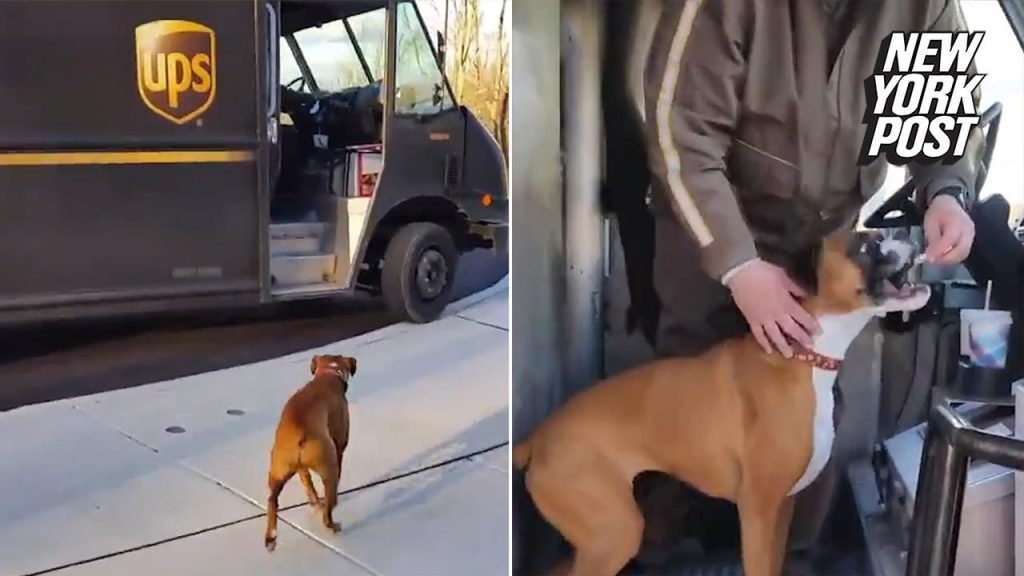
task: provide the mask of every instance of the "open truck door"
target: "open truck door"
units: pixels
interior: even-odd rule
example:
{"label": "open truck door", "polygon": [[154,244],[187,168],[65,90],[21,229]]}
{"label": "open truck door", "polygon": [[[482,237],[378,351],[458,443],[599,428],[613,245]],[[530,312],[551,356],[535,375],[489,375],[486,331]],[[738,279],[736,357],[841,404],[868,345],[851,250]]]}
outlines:
{"label": "open truck door", "polygon": [[367,214],[366,227],[356,254],[361,260],[362,282],[380,290],[391,308],[409,320],[434,316],[443,306],[452,281],[458,254],[481,247],[503,252],[508,233],[507,180],[502,152],[494,137],[465,106],[459,105],[445,76],[416,2],[395,0],[387,23],[388,36],[396,39],[386,48],[393,51],[386,74],[384,166]]}
{"label": "open truck door", "polygon": [[501,153],[493,139],[467,109],[457,105],[414,1],[342,2],[285,2],[267,5],[280,14],[280,40],[277,75],[282,89],[277,123],[272,108],[269,126],[279,125],[280,137],[270,150],[281,159],[270,202],[270,293],[274,299],[305,298],[356,288],[382,294],[393,312],[400,318],[420,322],[435,319],[448,303],[460,254],[476,248],[491,248],[507,228],[506,184]]}

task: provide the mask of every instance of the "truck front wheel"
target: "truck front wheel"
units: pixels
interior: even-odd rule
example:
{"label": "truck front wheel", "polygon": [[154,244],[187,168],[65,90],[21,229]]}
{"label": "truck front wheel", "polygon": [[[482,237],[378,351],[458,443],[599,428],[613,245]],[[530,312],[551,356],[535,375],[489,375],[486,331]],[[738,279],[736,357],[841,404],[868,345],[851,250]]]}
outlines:
{"label": "truck front wheel", "polygon": [[400,319],[417,323],[426,323],[435,320],[450,302],[458,257],[458,252],[451,234],[445,228],[433,223],[420,222],[407,225],[399,230],[391,239],[386,250],[381,279],[381,288],[390,312]]}

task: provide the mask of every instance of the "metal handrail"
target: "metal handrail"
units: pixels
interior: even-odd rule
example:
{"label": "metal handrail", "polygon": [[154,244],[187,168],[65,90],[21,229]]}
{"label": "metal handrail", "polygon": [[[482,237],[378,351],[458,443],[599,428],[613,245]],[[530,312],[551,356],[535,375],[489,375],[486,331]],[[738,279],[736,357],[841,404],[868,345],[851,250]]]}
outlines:
{"label": "metal handrail", "polygon": [[967,400],[950,398],[943,390],[936,389],[928,423],[915,500],[911,542],[906,569],[906,576],[951,576],[954,571],[968,462],[972,459],[985,461],[1024,472],[1024,441],[979,430],[954,410],[953,405],[962,403]]}

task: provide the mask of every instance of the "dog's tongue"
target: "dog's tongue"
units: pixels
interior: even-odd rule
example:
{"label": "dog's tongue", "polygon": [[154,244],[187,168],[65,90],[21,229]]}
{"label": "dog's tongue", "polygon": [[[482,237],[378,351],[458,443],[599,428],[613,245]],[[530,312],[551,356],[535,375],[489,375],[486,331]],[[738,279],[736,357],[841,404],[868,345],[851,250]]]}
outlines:
{"label": "dog's tongue", "polygon": [[885,292],[889,297],[900,298],[907,298],[913,296],[915,292],[913,284],[907,283],[901,283],[898,287],[891,281],[886,281]]}

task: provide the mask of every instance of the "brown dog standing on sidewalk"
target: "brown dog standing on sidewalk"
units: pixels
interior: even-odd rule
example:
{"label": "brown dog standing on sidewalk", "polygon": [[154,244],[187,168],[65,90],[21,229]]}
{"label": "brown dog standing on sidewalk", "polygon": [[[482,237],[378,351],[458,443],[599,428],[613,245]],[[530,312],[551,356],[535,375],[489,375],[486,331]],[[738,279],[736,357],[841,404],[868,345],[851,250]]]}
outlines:
{"label": "brown dog standing on sidewalk", "polygon": [[[356,373],[357,359],[338,355],[317,355],[312,358],[310,369],[313,375],[313,379],[292,395],[283,408],[272,449],[268,482],[270,492],[267,509],[266,549],[273,551],[276,545],[278,498],[285,484],[297,473],[305,489],[310,505],[320,509],[324,526],[336,533],[342,528],[333,521],[333,509],[336,504],[344,450],[347,446],[349,437],[349,413],[346,395],[349,379]],[[324,498],[318,498],[309,470],[317,472],[324,485]]]}
{"label": "brown dog standing on sidewalk", "polygon": [[525,472],[526,487],[539,511],[574,546],[574,558],[567,571],[574,576],[615,576],[639,550],[644,527],[643,518],[632,493],[632,480],[643,471],[666,472],[710,496],[731,500],[739,506],[742,556],[745,576],[778,576],[782,569],[793,496],[815,479],[829,459],[834,438],[833,387],[845,350],[873,316],[922,308],[929,299],[929,288],[906,283],[916,247],[910,242],[842,231],[827,238],[818,255],[816,294],[804,304],[822,325],[812,350],[801,350],[791,359],[764,352],[751,336],[726,341],[695,358],[668,358],[648,363],[610,378],[571,398],[513,449],[513,464]]}

